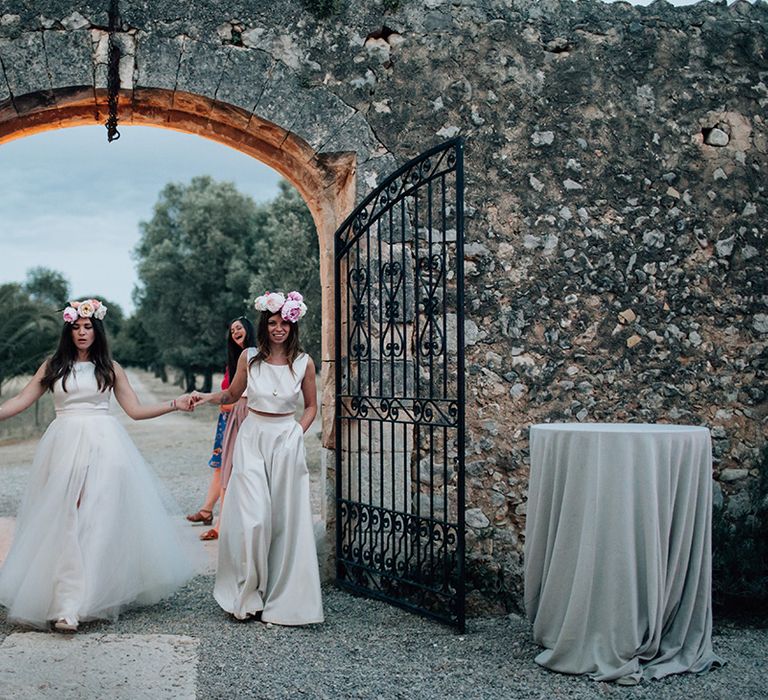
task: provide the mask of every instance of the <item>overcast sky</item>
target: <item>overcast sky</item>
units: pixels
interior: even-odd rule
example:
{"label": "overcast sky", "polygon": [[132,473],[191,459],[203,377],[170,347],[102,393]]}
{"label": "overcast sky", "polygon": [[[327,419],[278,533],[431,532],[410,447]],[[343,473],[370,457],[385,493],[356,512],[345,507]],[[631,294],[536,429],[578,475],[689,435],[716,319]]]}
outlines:
{"label": "overcast sky", "polygon": [[[131,293],[136,281],[131,253],[139,237],[139,222],[150,218],[160,189],[168,182],[187,182],[195,175],[209,174],[216,179],[233,181],[239,189],[261,203],[276,196],[279,175],[255,159],[205,139],[168,130],[145,127],[121,127],[122,139],[108,145],[102,125],[55,130],[19,139],[0,146],[0,282],[22,281],[29,267],[43,266],[62,272],[69,279],[75,299],[90,294],[103,295],[121,304],[126,312],[132,311]],[[693,4],[696,0],[672,0],[675,5]],[[647,5],[653,0],[637,0],[634,4]]]}
{"label": "overcast sky", "polygon": [[139,239],[139,222],[149,219],[161,188],[168,182],[187,182],[196,175],[212,175],[215,179],[233,181],[240,191],[261,202],[276,196],[280,175],[262,163],[235,150],[200,137],[149,127],[120,127],[121,139],[108,145],[103,126],[87,126],[45,132],[0,145],[0,282],[22,281],[30,267],[43,266],[62,272],[70,281],[74,298],[95,294],[115,300],[128,312],[132,310],[131,293],[136,280],[131,252]]}

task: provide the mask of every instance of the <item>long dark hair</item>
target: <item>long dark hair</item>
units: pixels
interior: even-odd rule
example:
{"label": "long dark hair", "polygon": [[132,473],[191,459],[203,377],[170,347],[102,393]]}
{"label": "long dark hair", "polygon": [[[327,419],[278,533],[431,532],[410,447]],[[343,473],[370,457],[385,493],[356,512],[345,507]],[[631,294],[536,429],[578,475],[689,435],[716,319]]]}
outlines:
{"label": "long dark hair", "polygon": [[[62,379],[62,388],[66,392],[66,382],[78,357],[78,353],[73,338],[74,325],[65,321],[56,351],[47,363],[46,370],[41,382],[45,389],[52,391],[55,383],[58,379]],[[89,360],[95,364],[95,374],[99,391],[105,391],[114,387],[115,380],[115,374],[105,328],[102,321],[94,317],[89,317],[94,331],[94,341],[89,350]]]}
{"label": "long dark hair", "polygon": [[[271,352],[271,347],[269,337],[269,327],[268,325],[270,318],[276,315],[280,316],[279,312],[275,313],[268,311],[262,311],[259,320],[256,336],[258,352],[251,360],[251,364],[269,359]],[[302,351],[299,339],[299,327],[298,323],[289,323],[290,329],[288,337],[285,343],[288,365],[293,373],[293,363]]]}
{"label": "long dark hair", "polygon": [[[244,316],[239,316],[228,323],[227,334],[227,368],[230,381],[234,378],[237,367],[237,363],[241,353],[244,349],[256,346],[256,335],[254,327],[251,321]],[[245,336],[244,343],[242,348],[236,343],[232,337],[231,329],[234,322],[240,322],[245,330]]]}

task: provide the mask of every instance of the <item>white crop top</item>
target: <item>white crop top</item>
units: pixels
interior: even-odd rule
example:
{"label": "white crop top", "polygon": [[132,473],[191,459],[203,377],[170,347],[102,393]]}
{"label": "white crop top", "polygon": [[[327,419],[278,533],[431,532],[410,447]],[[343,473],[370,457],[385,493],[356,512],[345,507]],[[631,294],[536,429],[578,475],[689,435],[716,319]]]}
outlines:
{"label": "white crop top", "polygon": [[305,375],[309,357],[306,353],[301,353],[293,363],[293,372],[288,365],[272,365],[265,361],[257,362],[250,365],[250,361],[257,353],[256,348],[249,348],[247,357],[249,363],[247,393],[248,408],[267,413],[286,414],[293,413],[297,408],[301,395],[301,384]]}

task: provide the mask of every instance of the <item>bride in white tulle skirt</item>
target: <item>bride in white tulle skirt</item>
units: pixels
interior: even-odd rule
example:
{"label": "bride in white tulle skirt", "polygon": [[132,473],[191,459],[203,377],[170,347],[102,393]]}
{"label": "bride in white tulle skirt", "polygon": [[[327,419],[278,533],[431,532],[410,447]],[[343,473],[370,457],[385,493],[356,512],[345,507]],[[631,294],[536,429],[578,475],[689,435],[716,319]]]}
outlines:
{"label": "bride in white tulle skirt", "polygon": [[36,451],[27,490],[18,514],[13,545],[0,571],[0,603],[8,609],[8,621],[45,629],[51,622],[58,631],[75,631],[80,621],[92,619],[114,619],[124,607],[134,604],[152,604],[174,592],[195,574],[196,553],[184,542],[164,506],[157,479],[121,425],[109,412],[111,392],[130,417],[139,420],[191,407],[187,396],[157,405],[141,406],[122,368],[111,360],[101,319],[107,309],[96,300],[71,303],[64,313],[65,324],[56,353],[40,367],[28,385],[18,395],[0,407],[0,421],[22,412],[48,390],[52,391],[57,415],[43,436]]}

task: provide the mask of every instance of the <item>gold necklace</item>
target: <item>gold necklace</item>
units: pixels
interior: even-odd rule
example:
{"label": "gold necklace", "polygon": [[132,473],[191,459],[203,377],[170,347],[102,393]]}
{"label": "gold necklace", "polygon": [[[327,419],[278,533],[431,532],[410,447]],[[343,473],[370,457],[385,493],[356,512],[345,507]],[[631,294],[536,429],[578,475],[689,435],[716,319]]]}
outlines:
{"label": "gold necklace", "polygon": [[[272,393],[273,397],[277,397],[278,395],[278,388],[276,385]],[[272,367],[281,366],[283,365],[276,365],[272,363],[267,362],[267,364],[271,366]]]}

